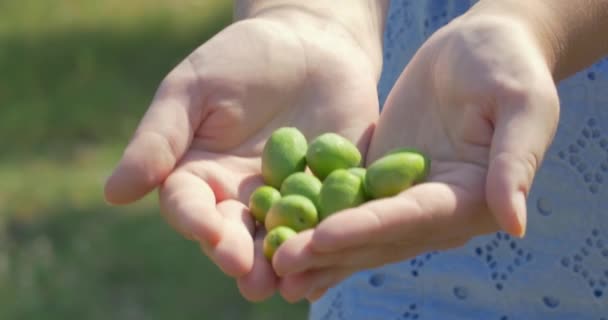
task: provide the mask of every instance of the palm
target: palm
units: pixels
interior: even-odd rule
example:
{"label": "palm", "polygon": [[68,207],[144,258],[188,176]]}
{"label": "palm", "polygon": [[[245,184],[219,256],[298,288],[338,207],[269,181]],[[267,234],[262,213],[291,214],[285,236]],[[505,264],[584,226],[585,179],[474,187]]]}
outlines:
{"label": "palm", "polygon": [[[187,80],[194,73],[195,84],[189,83],[192,99],[203,101],[198,111],[200,122],[193,127],[190,144],[178,165],[167,179],[160,191],[161,202],[171,222],[187,236],[205,240],[204,250],[226,273],[237,276],[247,273],[255,262],[268,281],[258,279],[249,281],[268,282],[272,277],[269,264],[254,256],[254,223],[246,211],[247,199],[254,188],[262,184],[260,173],[260,155],[265,141],[275,129],[285,126],[298,127],[309,139],[328,131],[340,133],[358,144],[365,153],[378,111],[375,76],[356,46],[334,42],[332,47],[322,46],[329,36],[322,34],[300,34],[278,23],[251,20],[232,25],[195,51],[188,59],[185,67],[178,67],[170,77]],[[348,62],[339,58],[349,56]]]}
{"label": "palm", "polygon": [[[195,136],[194,144],[207,150],[243,156],[259,155],[263,141],[278,126],[291,125],[298,127],[309,137],[328,130],[341,130],[352,139],[358,139],[369,124],[374,121],[377,108],[374,76],[361,53],[352,45],[336,43],[332,48],[321,47],[322,42],[332,35],[314,34],[301,34],[309,31],[292,30],[276,22],[259,21],[259,19],[233,24],[197,50],[189,58],[192,69],[199,79],[208,99],[203,107],[204,116]],[[351,56],[348,60],[342,59],[346,55]]]}
{"label": "palm", "polygon": [[474,68],[479,62],[470,61],[470,65],[465,66],[461,60],[457,67],[443,68],[438,67],[455,64],[454,55],[438,54],[442,50],[454,54],[453,50],[437,46],[443,42],[440,34],[430,40],[422,47],[396,84],[382,112],[368,155],[368,163],[378,158],[391,149],[403,146],[414,146],[420,148],[432,158],[432,169],[428,181],[438,183],[426,186],[429,195],[437,194],[432,187],[446,186],[455,191],[471,208],[475,207],[475,212],[458,211],[463,214],[474,214],[475,217],[454,216],[452,222],[466,224],[475,221],[478,227],[475,233],[485,232],[497,226],[490,221],[481,217],[490,217],[484,196],[493,131],[487,112],[490,107],[487,103],[490,93],[484,96],[473,90],[482,87],[483,76]]}
{"label": "palm", "polygon": [[[462,235],[462,239],[497,229],[498,225],[489,212],[488,202],[500,198],[493,184],[500,183],[503,177],[489,176],[491,160],[500,149],[520,143],[509,137],[496,137],[501,134],[497,130],[500,109],[519,108],[523,100],[518,97],[528,94],[525,90],[539,88],[538,93],[552,92],[554,85],[546,66],[533,59],[523,59],[530,44],[516,35],[495,37],[496,41],[482,41],[469,39],[455,31],[458,26],[449,25],[433,36],[419,51],[402,75],[388,100],[381,117],[369,151],[369,160],[375,159],[391,148],[399,146],[416,146],[427,152],[433,161],[433,167],[429,179],[435,186],[448,187],[453,191],[459,206],[468,210],[457,210],[448,225],[467,225]],[[555,105],[548,103],[538,106],[545,109],[547,127],[555,126]],[[541,156],[523,160],[535,167]],[[518,124],[509,123],[512,128]],[[406,129],[395,131],[397,127]],[[454,238],[460,235],[450,234]]]}

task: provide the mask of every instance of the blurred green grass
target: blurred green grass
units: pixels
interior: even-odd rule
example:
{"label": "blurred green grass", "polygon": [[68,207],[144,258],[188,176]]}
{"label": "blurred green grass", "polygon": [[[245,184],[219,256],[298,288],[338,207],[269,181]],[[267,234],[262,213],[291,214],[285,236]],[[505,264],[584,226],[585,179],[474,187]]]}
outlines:
{"label": "blurred green grass", "polygon": [[218,0],[120,0],[52,0],[0,1],[0,319],[284,319],[287,313],[291,319],[305,319],[307,304],[288,305],[277,296],[264,303],[250,303],[241,298],[233,280],[225,276],[204,257],[196,245],[183,239],[170,229],[160,216],[154,194],[132,206],[118,208],[106,206],[102,198],[103,181],[119,156],[163,76],[186,55],[231,21],[230,1]]}

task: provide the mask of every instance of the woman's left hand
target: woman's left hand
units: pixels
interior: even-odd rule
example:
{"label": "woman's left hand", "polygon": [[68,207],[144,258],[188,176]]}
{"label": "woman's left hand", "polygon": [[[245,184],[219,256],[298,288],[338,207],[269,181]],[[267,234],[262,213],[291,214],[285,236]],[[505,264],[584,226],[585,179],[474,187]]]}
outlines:
{"label": "woman's left hand", "polygon": [[389,96],[373,136],[367,159],[368,164],[395,147],[418,147],[431,157],[432,165],[428,181],[415,186],[394,197],[372,201],[359,207],[339,212],[324,220],[317,228],[303,232],[283,244],[274,257],[273,266],[281,278],[280,290],[285,299],[292,302],[306,297],[312,301],[354,272],[408,259],[426,252],[459,247],[475,236],[502,230],[516,236],[524,236],[526,220],[526,196],[546,150],[553,139],[559,116],[559,103],[552,72],[534,30],[515,18],[478,15],[471,13],[455,20],[437,32],[423,45],[403,72]]}

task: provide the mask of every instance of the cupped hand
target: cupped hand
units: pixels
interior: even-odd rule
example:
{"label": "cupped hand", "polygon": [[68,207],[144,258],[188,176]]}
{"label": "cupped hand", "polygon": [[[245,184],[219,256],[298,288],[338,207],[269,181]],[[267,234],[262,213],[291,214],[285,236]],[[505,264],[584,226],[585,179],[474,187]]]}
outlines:
{"label": "cupped hand", "polygon": [[277,273],[283,277],[280,287],[283,296],[291,302],[303,298],[316,299],[326,290],[357,271],[404,260],[426,252],[459,247],[475,236],[502,230],[516,236],[524,236],[526,221],[526,197],[535,173],[552,139],[558,122],[559,106],[555,85],[546,60],[531,30],[517,21],[505,18],[476,16],[457,19],[433,35],[419,50],[403,72],[387,99],[372,139],[367,159],[368,164],[395,147],[417,147],[430,156],[432,164],[428,181],[415,186],[394,197],[372,201],[358,207],[337,213],[325,220],[314,230],[304,232],[289,240],[277,252],[273,261]]}
{"label": "cupped hand", "polygon": [[243,295],[250,300],[262,300],[274,293],[278,279],[262,253],[261,246],[264,230],[258,229],[247,209],[248,196],[261,182],[260,154],[265,141],[275,129],[285,126],[297,127],[310,139],[324,132],[336,132],[352,140],[365,154],[378,113],[376,85],[379,72],[368,56],[349,35],[338,26],[298,23],[269,12],[252,19],[235,22],[197,49],[175,68],[162,82],[153,100],[116,168],[106,183],[105,194],[109,203],[124,204],[135,201],[158,187],[161,208],[170,224],[187,238],[198,241],[206,254],[227,274],[236,278]]}

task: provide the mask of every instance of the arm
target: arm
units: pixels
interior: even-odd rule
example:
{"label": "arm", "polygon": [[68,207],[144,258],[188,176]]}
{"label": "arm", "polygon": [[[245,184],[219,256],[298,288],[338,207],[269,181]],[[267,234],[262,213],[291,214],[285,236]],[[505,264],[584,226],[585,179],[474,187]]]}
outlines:
{"label": "arm", "polygon": [[470,11],[470,15],[492,15],[515,18],[531,28],[537,37],[542,50],[547,60],[548,65],[556,80],[560,80],[588,66],[598,59],[608,54],[608,0],[583,0],[579,1],[559,0],[525,1],[515,0],[483,0]]}

